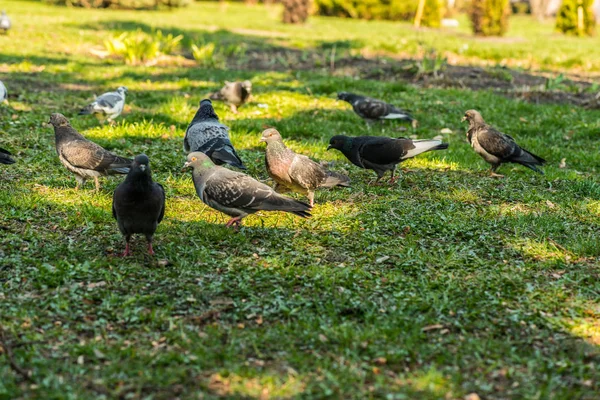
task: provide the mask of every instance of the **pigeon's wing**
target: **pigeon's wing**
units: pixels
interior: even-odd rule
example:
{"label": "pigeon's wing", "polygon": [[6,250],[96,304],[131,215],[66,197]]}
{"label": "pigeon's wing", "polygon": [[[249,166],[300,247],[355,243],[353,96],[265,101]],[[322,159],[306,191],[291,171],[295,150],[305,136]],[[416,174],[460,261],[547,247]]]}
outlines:
{"label": "pigeon's wing", "polygon": [[123,168],[127,167],[131,164],[131,160],[117,156],[98,145],[90,141],[84,140],[75,140],[61,146],[60,151],[61,156],[72,165],[78,168],[100,171],[118,168]]}
{"label": "pigeon's wing", "polygon": [[296,154],[293,159],[288,172],[291,179],[302,187],[307,188],[316,188],[327,178],[327,172],[324,167],[323,167],[306,156]]}
{"label": "pigeon's wing", "polygon": [[115,92],[109,92],[103,94],[97,98],[96,99],[96,103],[100,106],[104,108],[108,108],[111,109],[115,107],[118,103],[123,101],[123,98],[119,93]]}
{"label": "pigeon's wing", "polygon": [[162,196],[162,205],[161,209],[157,222],[160,223],[163,219],[165,211],[165,208],[166,198],[164,189],[162,185],[158,183],[154,183],[158,186],[155,186],[160,189],[160,192]]}
{"label": "pigeon's wing", "polygon": [[3,164],[11,164],[15,163],[15,161],[11,156],[12,154],[8,151],[4,149],[0,148],[0,163]]}
{"label": "pigeon's wing", "polygon": [[364,118],[372,119],[376,119],[381,118],[389,113],[390,105],[382,101],[375,99],[365,98],[357,101],[353,106],[357,114]]}
{"label": "pigeon's wing", "polygon": [[374,137],[364,142],[359,148],[359,153],[361,158],[371,163],[382,165],[397,163],[407,154],[409,150],[416,148],[410,139],[395,139],[382,137],[380,138]]}
{"label": "pigeon's wing", "polygon": [[505,159],[509,158],[518,151],[519,147],[514,140],[509,136],[500,132],[491,126],[482,126],[477,135],[477,139],[481,147],[487,152],[501,159]]}
{"label": "pigeon's wing", "polygon": [[187,152],[199,151],[208,142],[216,138],[229,138],[228,129],[226,126],[219,123],[207,122],[200,122],[194,123],[192,122],[187,128],[184,140],[184,147]]}

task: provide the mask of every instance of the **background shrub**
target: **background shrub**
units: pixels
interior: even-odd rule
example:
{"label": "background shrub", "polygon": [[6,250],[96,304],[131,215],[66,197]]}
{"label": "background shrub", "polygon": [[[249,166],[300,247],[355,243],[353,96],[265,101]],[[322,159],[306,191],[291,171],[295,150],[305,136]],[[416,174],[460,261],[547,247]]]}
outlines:
{"label": "background shrub", "polygon": [[62,5],[89,8],[109,8],[132,9],[155,9],[164,7],[173,8],[186,6],[192,2],[192,0],[43,0],[47,3],[58,5]]}
{"label": "background shrub", "polygon": [[[589,35],[593,35],[596,23],[594,14],[592,10],[593,0],[564,0],[557,14],[556,21],[556,29],[561,32],[567,34],[579,36]],[[582,16],[582,21],[579,21],[579,8],[581,8]]]}
{"label": "background shrub", "polygon": [[473,31],[475,35],[484,36],[502,36],[508,30],[508,17],[510,12],[509,5],[509,0],[473,0],[469,9],[469,16],[471,20]]}

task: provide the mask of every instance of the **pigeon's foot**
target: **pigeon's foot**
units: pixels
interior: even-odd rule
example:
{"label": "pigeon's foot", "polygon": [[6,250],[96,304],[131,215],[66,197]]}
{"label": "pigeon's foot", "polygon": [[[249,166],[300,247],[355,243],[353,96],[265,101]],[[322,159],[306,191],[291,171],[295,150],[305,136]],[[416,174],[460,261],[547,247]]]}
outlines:
{"label": "pigeon's foot", "polygon": [[237,107],[236,106],[232,104],[231,106],[230,104],[230,108],[233,113],[236,114],[238,113]]}
{"label": "pigeon's foot", "polygon": [[241,218],[239,217],[233,217],[235,218],[231,218],[226,224],[226,227],[232,227],[236,230],[239,229],[239,228],[241,224]]}
{"label": "pigeon's foot", "polygon": [[398,176],[392,176],[389,180],[389,182],[390,184],[394,184],[402,177]]}
{"label": "pigeon's foot", "polygon": [[95,192],[98,193],[100,188],[99,180],[98,177],[94,177],[95,183]]}
{"label": "pigeon's foot", "polygon": [[126,245],[124,253],[123,252],[122,257],[126,257],[131,255],[132,254],[131,252],[129,243],[126,243]]}
{"label": "pigeon's foot", "polygon": [[152,243],[148,243],[148,254],[154,256],[155,254],[154,249],[153,251]]}
{"label": "pigeon's foot", "polygon": [[491,172],[490,175],[490,177],[497,178],[504,178],[505,176],[500,174],[494,173],[496,172]]}

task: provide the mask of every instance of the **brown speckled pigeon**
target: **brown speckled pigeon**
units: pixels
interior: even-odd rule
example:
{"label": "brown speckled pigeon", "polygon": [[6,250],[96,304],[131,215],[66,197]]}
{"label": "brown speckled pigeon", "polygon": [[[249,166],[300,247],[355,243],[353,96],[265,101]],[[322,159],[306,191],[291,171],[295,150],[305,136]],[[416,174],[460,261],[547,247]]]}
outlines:
{"label": "brown speckled pigeon", "polygon": [[414,119],[408,112],[393,105],[380,100],[346,92],[341,92],[337,95],[339,100],[345,101],[352,105],[354,112],[359,116],[368,122],[397,119],[402,121],[413,122]]}
{"label": "brown speckled pigeon", "polygon": [[75,175],[77,182],[77,190],[89,178],[94,178],[97,192],[99,189],[99,182],[98,177],[114,174],[128,174],[132,160],[124,157],[120,157],[110,152],[93,142],[87,139],[73,128],[66,117],[58,113],[52,113],[49,123],[54,127],[56,150],[62,164],[71,172]]}
{"label": "brown speckled pigeon", "polygon": [[280,134],[275,128],[269,128],[264,131],[260,140],[266,142],[267,146],[265,154],[265,161],[268,173],[276,182],[275,190],[280,193],[290,190],[302,194],[307,195],[311,208],[314,204],[314,191],[318,188],[329,188],[337,186],[350,187],[350,179],[346,176],[329,170],[305,156],[296,154],[284,144]]}
{"label": "brown speckled pigeon", "polygon": [[191,167],[194,186],[199,197],[207,205],[232,217],[227,223],[228,227],[234,226],[238,228],[243,218],[260,210],[271,211],[282,211],[289,212],[304,218],[311,216],[309,205],[281,195],[268,186],[242,173],[234,171],[215,165],[208,156],[201,152],[193,152],[188,155],[184,168]]}
{"label": "brown speckled pigeon", "polygon": [[413,140],[405,138],[395,138],[372,136],[368,136],[350,137],[342,135],[336,135],[330,139],[330,144],[328,150],[333,148],[342,152],[350,162],[361,168],[374,170],[377,174],[377,182],[383,177],[386,171],[391,171],[391,180],[394,181],[394,173],[397,165],[403,161],[422,153],[434,150],[448,149],[448,144],[444,143],[440,140]]}
{"label": "brown speckled pigeon", "polygon": [[162,220],[165,212],[165,194],[163,186],[153,181],[149,164],[149,159],[145,154],[136,156],[124,181],[116,189],[113,195],[113,204],[112,209],[113,217],[117,220],[118,226],[126,241],[126,247],[123,256],[131,255],[130,246],[130,239],[133,234],[144,234],[148,243],[148,254],[153,255],[152,239],[158,225]]}
{"label": "brown speckled pigeon", "polygon": [[466,135],[468,140],[475,152],[491,165],[491,176],[496,177],[504,177],[494,171],[503,163],[517,163],[531,169],[536,172],[543,174],[543,171],[537,168],[546,162],[544,159],[520,147],[513,138],[497,130],[486,123],[479,112],[475,110],[469,110],[465,112],[462,121],[469,121],[469,126]]}
{"label": "brown speckled pigeon", "polygon": [[237,108],[246,103],[249,99],[251,94],[252,84],[249,80],[241,82],[225,82],[225,86],[210,96],[210,100],[219,100],[229,104],[232,112],[237,113]]}

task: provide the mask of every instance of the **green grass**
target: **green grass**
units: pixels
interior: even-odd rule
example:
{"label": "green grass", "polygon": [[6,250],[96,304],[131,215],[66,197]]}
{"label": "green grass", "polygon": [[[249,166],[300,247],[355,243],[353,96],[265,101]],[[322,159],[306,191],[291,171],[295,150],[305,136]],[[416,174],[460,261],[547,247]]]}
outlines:
{"label": "green grass", "polygon": [[[433,30],[415,32],[407,24],[312,18],[309,27],[288,27],[277,23],[277,9],[228,4],[226,14],[215,4],[197,3],[188,9],[169,12],[94,11],[49,7],[33,1],[5,1],[15,27],[9,36],[0,36],[0,78],[11,92],[10,105],[0,105],[0,146],[13,150],[19,163],[0,167],[0,323],[4,350],[0,354],[0,398],[319,398],[458,399],[474,392],[487,399],[595,399],[600,388],[599,226],[600,210],[598,112],[566,105],[536,105],[485,91],[424,88],[405,82],[385,82],[330,75],[317,71],[257,72],[240,62],[238,70],[167,66],[131,66],[90,55],[88,48],[121,31],[153,28],[184,35],[184,47],[213,40],[245,41],[268,50],[276,45],[320,52],[320,43],[337,43],[365,53],[382,50],[418,53],[417,39],[436,44],[438,50],[454,52],[467,43],[472,62],[518,58],[538,61],[541,68],[560,69],[573,65],[590,72],[599,69],[597,40],[565,38],[552,34],[552,26],[514,17],[508,42],[470,38],[465,29],[442,35]],[[203,205],[195,193],[189,174],[179,171],[185,159],[181,138],[201,98],[226,80],[251,79],[255,97],[234,116],[224,104],[215,104],[252,176],[268,182],[259,137],[264,125],[277,126],[291,148],[349,172],[353,188],[319,192],[311,220],[275,213],[249,216],[237,235],[223,226],[227,217]],[[155,236],[156,258],[146,257],[143,239],[135,240],[133,258],[118,258],[124,243],[111,214],[111,195],[121,177],[104,178],[98,195],[90,184],[77,193],[74,178],[58,163],[51,129],[44,126],[51,112],[63,112],[81,133],[122,155],[149,154],[155,179],[167,188],[167,213]],[[451,149],[406,161],[403,177],[396,185],[371,186],[374,173],[354,168],[338,153],[325,151],[329,136],[366,134],[366,125],[334,97],[341,90],[363,92],[410,107],[421,123],[416,131],[403,132],[391,123],[370,133],[435,138],[443,127],[454,131],[443,135]],[[487,178],[487,166],[466,143],[460,117],[469,108],[479,108],[486,119],[517,139],[524,147],[550,160],[544,177],[518,166],[502,166],[503,180]],[[76,111],[98,93],[122,85],[129,86],[128,109],[115,126],[100,126],[93,117],[75,117]],[[9,365],[6,348],[10,348],[15,365],[32,374],[26,380]]]}

